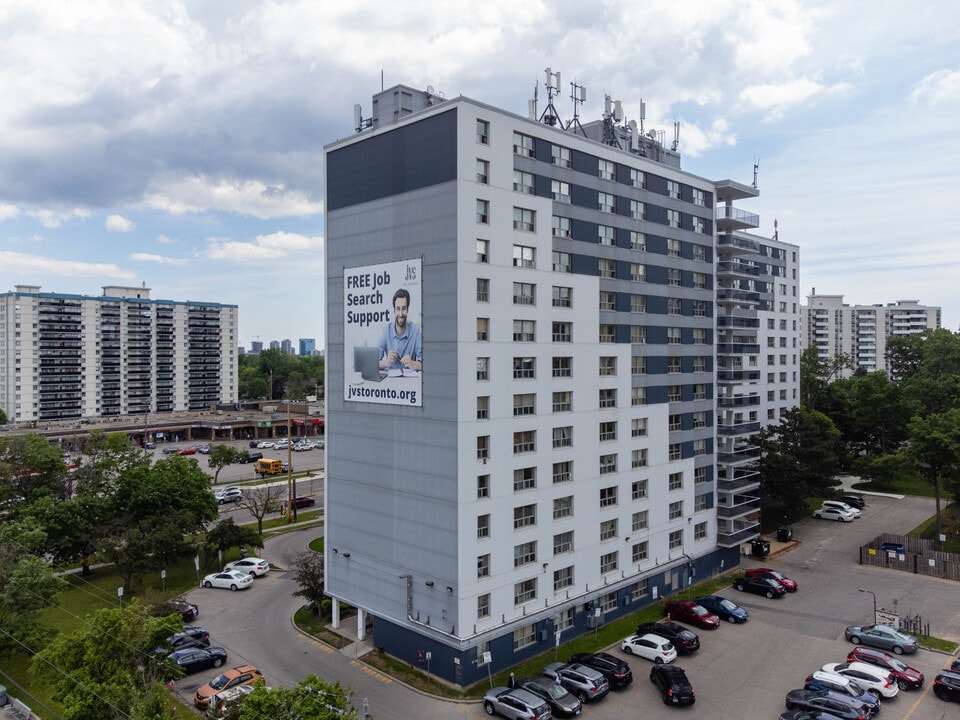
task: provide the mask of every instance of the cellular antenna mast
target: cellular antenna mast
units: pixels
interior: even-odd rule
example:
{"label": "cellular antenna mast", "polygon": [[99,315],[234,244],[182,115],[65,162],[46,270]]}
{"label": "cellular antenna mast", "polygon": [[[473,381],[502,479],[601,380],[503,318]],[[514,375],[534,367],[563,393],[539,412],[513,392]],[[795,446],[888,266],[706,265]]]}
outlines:
{"label": "cellular antenna mast", "polygon": [[565,129],[569,130],[572,126],[575,133],[578,129],[584,137],[587,137],[585,132],[579,120],[579,106],[585,102],[586,95],[586,91],[585,87],[574,82],[570,82],[571,92],[571,99],[574,105],[574,113],[573,117],[567,124]]}
{"label": "cellular antenna mast", "polygon": [[754,162],[753,175],[753,188],[756,189],[758,188],[758,180],[759,162],[759,158]]}
{"label": "cellular antenna mast", "polygon": [[603,130],[602,142],[607,145],[622,149],[615,129],[615,125],[621,122],[623,118],[622,104],[620,100],[613,101],[609,95],[605,95],[605,110],[603,114],[602,124]]}
{"label": "cellular antenna mast", "polygon": [[553,104],[553,98],[560,88],[561,78],[560,72],[553,73],[550,67],[545,68],[547,96],[548,94],[547,105],[543,113],[539,119],[540,122],[552,126],[557,125],[559,121],[559,116]]}

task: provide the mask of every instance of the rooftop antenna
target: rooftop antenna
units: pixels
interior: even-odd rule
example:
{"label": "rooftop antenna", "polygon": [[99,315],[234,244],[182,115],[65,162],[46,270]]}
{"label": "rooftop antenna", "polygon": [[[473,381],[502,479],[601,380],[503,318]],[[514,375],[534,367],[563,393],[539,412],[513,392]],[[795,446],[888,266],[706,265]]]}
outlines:
{"label": "rooftop antenna", "polygon": [[574,105],[574,115],[570,122],[568,122],[565,129],[569,130],[572,125],[575,133],[578,128],[585,138],[587,136],[579,120],[579,106],[585,102],[586,96],[586,91],[585,87],[574,82],[570,82],[571,92],[571,99]]}
{"label": "rooftop antenna", "polygon": [[775,217],[774,224],[774,233],[773,238],[774,242],[779,240],[778,225],[778,221]]}
{"label": "rooftop antenna", "polygon": [[540,121],[548,125],[553,126],[559,122],[559,118],[556,110],[553,104],[553,99],[555,94],[559,89],[561,81],[561,77],[560,72],[553,73],[550,67],[545,68],[547,96],[548,95],[547,105],[542,116],[540,117]]}
{"label": "rooftop antenna", "polygon": [[672,145],[672,150],[677,151],[679,143],[680,127],[679,121],[675,121],[674,126],[674,139]]}
{"label": "rooftop antenna", "polygon": [[610,146],[621,148],[620,143],[615,131],[615,125],[623,120],[623,116],[621,100],[613,101],[609,95],[605,95],[605,110],[603,114],[603,135],[602,142]]}
{"label": "rooftop antenna", "polygon": [[354,119],[355,131],[359,133],[371,127],[373,122],[372,118],[363,119],[361,106],[359,103],[354,105]]}
{"label": "rooftop antenna", "polygon": [[537,119],[538,87],[538,84],[535,79],[534,90],[534,94],[533,99],[528,101],[528,117],[532,120],[536,121]]}
{"label": "rooftop antenna", "polygon": [[753,175],[753,183],[752,188],[757,189],[758,187],[758,180],[759,162],[759,158],[754,162]]}

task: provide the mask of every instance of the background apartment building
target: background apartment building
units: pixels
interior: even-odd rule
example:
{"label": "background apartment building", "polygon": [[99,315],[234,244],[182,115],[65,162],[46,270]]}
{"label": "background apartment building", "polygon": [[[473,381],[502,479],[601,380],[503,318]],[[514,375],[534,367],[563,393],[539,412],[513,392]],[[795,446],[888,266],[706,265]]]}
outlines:
{"label": "background apartment building", "polygon": [[[414,664],[432,653],[431,672],[465,685],[485,675],[487,661],[500,668],[553,646],[558,632],[567,638],[738,563],[740,541],[756,536],[756,505],[745,508],[734,471],[721,489],[717,475],[717,332],[726,344],[723,418],[738,439],[764,417],[743,421],[738,412],[760,413],[766,400],[759,347],[769,314],[776,332],[796,330],[778,304],[791,294],[772,282],[797,266],[784,244],[760,240],[724,255],[731,264],[723,276],[732,297],[719,301],[715,212],[735,218],[734,200],[757,194],[729,181],[719,184],[682,171],[678,153],[608,112],[601,121],[564,131],[550,115],[529,119],[462,97],[450,100],[400,85],[374,96],[372,118],[357,123],[358,134],[327,146],[327,391],[326,588],[331,595],[358,608],[361,634],[371,614],[375,644]],[[422,371],[381,376],[369,365],[400,289],[409,293],[409,318],[422,332]],[[720,221],[726,237],[757,223],[744,224]],[[718,521],[718,497],[731,509]],[[741,509],[753,524],[735,524]],[[719,313],[732,319],[718,332]]]}
{"label": "background apartment building", "polygon": [[849,377],[859,369],[869,372],[882,370],[892,377],[890,365],[885,355],[888,338],[918,334],[941,327],[941,308],[921,305],[917,300],[902,300],[884,305],[848,305],[843,302],[843,295],[818,295],[814,289],[802,311],[802,348],[816,347],[820,358],[829,359],[843,353],[852,359],[852,367],[842,369],[838,377]]}
{"label": "background apartment building", "polygon": [[236,403],[238,390],[237,344],[237,307],[216,303],[151,300],[148,287],[105,286],[100,297],[41,292],[39,286],[18,285],[14,292],[0,293],[0,399],[11,423],[47,420],[107,417],[191,410],[206,410],[216,403]]}

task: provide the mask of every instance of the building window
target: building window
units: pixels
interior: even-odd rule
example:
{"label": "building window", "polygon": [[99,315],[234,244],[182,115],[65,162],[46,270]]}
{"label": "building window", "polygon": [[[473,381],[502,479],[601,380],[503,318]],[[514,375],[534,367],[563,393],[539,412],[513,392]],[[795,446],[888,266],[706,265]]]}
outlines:
{"label": "building window", "polygon": [[707,388],[706,384],[700,383],[694,385],[693,400],[702,400],[707,399]]}
{"label": "building window", "polygon": [[642,282],[646,282],[646,265],[639,263],[630,263],[630,279],[633,281]]}
{"label": "building window", "polygon": [[489,381],[489,357],[478,357],[476,361],[476,377],[478,381]]}
{"label": "building window", "polygon": [[604,291],[602,289],[599,293],[599,310],[616,311],[616,293],[611,291]]}
{"label": "building window", "polygon": [[513,342],[535,342],[535,321],[531,320],[514,320],[513,321]]}
{"label": "building window", "polygon": [[681,328],[677,327],[667,327],[667,340],[668,344],[681,344],[682,340],[682,332]]}
{"label": "building window", "polygon": [[513,152],[517,155],[529,157],[534,157],[534,138],[514,131],[513,138]]}
{"label": "building window", "polygon": [[476,414],[478,420],[488,419],[489,415],[489,396],[481,396],[477,397]]}
{"label": "building window", "polygon": [[513,433],[513,454],[520,454],[530,452],[534,452],[536,448],[536,431],[531,430],[529,431],[519,431]]}
{"label": "building window", "polygon": [[514,169],[513,190],[515,191],[527,194],[534,194],[534,178],[533,174]]}
{"label": "building window", "polygon": [[669,402],[678,402],[682,400],[682,385],[669,385],[667,389],[668,393],[667,398]]}
{"label": "building window", "polygon": [[[646,220],[646,205],[644,202],[637,200],[630,200],[630,217],[636,220]],[[633,248],[638,249],[645,250],[645,246],[641,248]]]}
{"label": "building window", "polygon": [[[478,596],[477,613],[478,619],[488,618],[490,614],[490,594],[488,593]],[[482,653],[478,653],[478,659],[483,657]]]}
{"label": "building window", "polygon": [[485,554],[477,557],[477,577],[480,578],[489,577],[490,573],[490,554]]}
{"label": "building window", "polygon": [[612,214],[616,212],[615,196],[613,194],[602,192],[598,192],[598,209],[602,212],[610,213]]}
{"label": "building window", "polygon": [[618,490],[617,486],[608,486],[610,487],[601,488],[600,493],[600,508],[615,506],[618,504]]}
{"label": "building window", "polygon": [[631,451],[631,467],[635,469],[649,466],[648,465],[648,450],[644,448],[645,449],[635,449]]}
{"label": "building window", "polygon": [[557,391],[552,393],[552,411],[555,413],[568,412],[572,411],[572,391]]}
{"label": "building window", "polygon": [[613,552],[602,555],[600,559],[600,570],[602,574],[612,572],[618,569],[618,551],[613,551]]}
{"label": "building window", "polygon": [[553,499],[553,519],[556,520],[573,516],[574,500],[573,496],[566,496],[564,497]]}
{"label": "building window", "polygon": [[700,345],[706,344],[706,328],[692,328],[692,338],[693,344]]}
{"label": "building window", "polygon": [[692,305],[693,309],[693,316],[698,317],[707,317],[707,302],[702,300],[694,300]]}
{"label": "building window", "polygon": [[630,231],[630,249],[638,251],[646,251],[646,239],[644,233],[636,231]]}
{"label": "building window", "polygon": [[701,234],[705,234],[706,230],[706,224],[704,219],[699,217],[694,216],[692,219],[692,228],[694,232]]}
{"label": "building window", "polygon": [[698,484],[708,482],[707,467],[700,467],[695,469],[694,474],[694,480],[695,484]]}
{"label": "building window", "polygon": [[681,373],[682,369],[682,358],[679,356],[668,356],[668,360],[667,367],[668,373],[675,374]]}
{"label": "building window", "polygon": [[598,162],[598,177],[609,180],[615,180],[615,163],[601,159]]}
{"label": "building window", "polygon": [[606,246],[615,246],[615,230],[613,227],[602,225],[598,225],[598,244]]}
{"label": "building window", "polygon": [[517,245],[513,245],[513,267],[535,268],[535,248],[529,246]]}
{"label": "building window", "polygon": [[693,372],[705,372],[707,367],[706,356],[695,356],[693,359]]}
{"label": "building window", "polygon": [[515,394],[513,397],[513,416],[535,415],[536,410],[536,393],[526,393],[524,394]]}
{"label": "building window", "polygon": [[695,497],[695,501],[694,512],[701,512],[708,509],[707,501],[708,497],[707,495],[699,495]]}
{"label": "building window", "polygon": [[476,318],[476,337],[477,341],[485,341],[489,340],[489,318]]}
{"label": "building window", "polygon": [[530,489],[536,488],[536,467],[514,469],[513,486],[515,492],[519,492]]}
{"label": "building window", "polygon": [[668,431],[673,432],[680,431],[682,424],[682,416],[679,414],[670,414],[668,418]]}
{"label": "building window", "polygon": [[668,285],[680,287],[682,283],[682,275],[680,269],[672,268],[667,269]]}
{"label": "building window", "polygon": [[670,533],[668,537],[668,546],[670,550],[679,549],[683,547],[683,530],[677,530]]}
{"label": "building window", "polygon": [[572,442],[573,426],[564,426],[562,427],[557,427],[552,429],[552,444],[553,448],[572,447]]}
{"label": "building window", "polygon": [[486,538],[490,536],[490,520],[491,516],[488,514],[478,516],[477,521],[477,535],[478,539],[482,538]]}
{"label": "building window", "polygon": [[[648,559],[648,543],[645,541],[632,545],[631,552],[632,562],[636,564],[644,562]],[[638,589],[642,587],[643,593],[640,597],[645,597],[647,592],[647,582],[646,579],[634,586]]]}
{"label": "building window", "polygon": [[680,298],[667,298],[667,314],[670,315],[678,316],[682,315],[682,303]]}
{"label": "building window", "polygon": [[600,456],[600,475],[608,475],[617,471],[617,453],[608,453],[610,454]]}
{"label": "building window", "polygon": [[646,404],[646,387],[631,387],[631,406],[640,406]]}
{"label": "building window", "polygon": [[555,237],[567,238],[571,237],[571,222],[570,218],[559,216],[552,216],[552,236]]}
{"label": "building window", "polygon": [[692,200],[693,204],[700,206],[705,206],[705,195],[703,190],[698,189],[694,188],[692,191]]}
{"label": "building window", "polygon": [[560,286],[552,286],[552,307],[572,307],[572,288]]}
{"label": "building window", "polygon": [[559,484],[572,481],[572,469],[573,461],[564,461],[562,462],[554,463],[552,471],[553,479],[553,484]]}
{"label": "building window", "polygon": [[570,149],[557,145],[551,145],[551,163],[563,167],[571,167],[571,156]]}
{"label": "building window", "polygon": [[677,257],[681,257],[682,253],[682,244],[680,240],[674,239],[668,239],[667,242],[668,256]]}
{"label": "building window", "polygon": [[477,302],[485,303],[489,301],[489,279],[483,278],[476,278],[476,298]]}
{"label": "building window", "polygon": [[680,212],[677,210],[673,210],[669,209],[666,211],[667,215],[667,223],[669,227],[674,228],[680,228]]}
{"label": "building window", "polygon": [[646,313],[647,305],[647,296],[640,294],[630,294],[630,311],[634,313]]}
{"label": "building window", "polygon": [[706,250],[705,246],[698,244],[693,244],[693,260],[697,261],[706,262]]}
{"label": "building window", "polygon": [[695,439],[693,442],[693,456],[701,456],[707,454],[707,443],[706,439]]}
{"label": "building window", "polygon": [[530,542],[522,543],[514,547],[514,567],[517,568],[537,561],[537,544],[535,540]]}
{"label": "building window", "polygon": [[614,343],[616,339],[616,332],[615,325],[609,324],[600,324],[598,328],[599,334],[598,339],[600,343],[606,343],[604,344]]}
{"label": "building window", "polygon": [[552,253],[552,269],[554,272],[565,273],[571,273],[572,271],[571,257],[570,253],[554,251]]}
{"label": "building window", "polygon": [[570,203],[570,188],[567,182],[556,180],[551,180],[551,196],[554,201],[562,203]]}
{"label": "building window", "polygon": [[476,222],[479,224],[489,224],[489,201],[480,199],[476,200]]}
{"label": "building window", "polygon": [[667,182],[667,193],[670,198],[679,199],[680,197],[680,185],[677,181],[669,180]]}
{"label": "building window", "polygon": [[599,390],[598,397],[599,406],[601,409],[606,408],[611,408],[616,407],[617,401],[617,390],[614,388],[604,388]]}
{"label": "building window", "polygon": [[703,522],[694,525],[694,540],[696,541],[705,540],[707,537],[707,522]]}
{"label": "building window", "polygon": [[633,187],[641,189],[645,187],[645,175],[643,171],[636,169],[631,168],[630,171],[631,183]]}
{"label": "building window", "polygon": [[564,568],[554,571],[553,576],[553,586],[555,592],[559,592],[565,588],[572,587],[574,583],[574,566],[569,566]]}
{"label": "building window", "polygon": [[536,578],[531,578],[514,584],[514,603],[518,606],[536,599],[537,595],[537,585]]}
{"label": "building window", "polygon": [[630,325],[630,342],[634,344],[642,344],[646,343],[647,337],[647,327],[644,325]]}
{"label": "building window", "polygon": [[513,379],[530,379],[535,378],[536,357],[513,357]]}
{"label": "building window", "polygon": [[552,342],[572,342],[572,323],[568,322],[552,322]]}
{"label": "building window", "polygon": [[530,504],[524,506],[514,507],[514,529],[519,529],[525,527],[536,525],[536,504]]}
{"label": "building window", "polygon": [[682,445],[679,443],[671,443],[668,447],[668,461],[678,461],[682,459]]}
{"label": "building window", "polygon": [[599,440],[602,442],[616,440],[617,434],[617,421],[607,421],[599,423]]}
{"label": "building window", "polygon": [[479,263],[489,263],[489,240],[479,239],[476,242],[476,250],[477,254],[476,261]]}
{"label": "building window", "polygon": [[698,272],[694,272],[692,280],[693,287],[696,289],[706,289],[707,285],[706,280],[706,274]]}
{"label": "building window", "polygon": [[514,631],[514,652],[536,643],[536,623],[519,628]]}
{"label": "building window", "polygon": [[476,138],[478,143],[486,145],[489,144],[489,134],[490,126],[488,121],[477,119],[476,124]]}
{"label": "building window", "polygon": [[706,427],[707,423],[706,418],[706,411],[695,411],[693,414],[693,427],[696,429]]}
{"label": "building window", "polygon": [[672,491],[681,490],[683,487],[683,472],[677,472],[675,473],[671,473],[668,477],[668,490]]}
{"label": "building window", "polygon": [[488,498],[490,495],[490,475],[481,475],[477,477],[477,495],[478,499]]}
{"label": "building window", "polygon": [[572,357],[552,357],[552,377],[571,377],[572,373]]}
{"label": "building window", "polygon": [[615,261],[611,259],[599,258],[598,261],[598,269],[599,277],[608,279],[615,278],[616,274],[615,269]]}
{"label": "building window", "polygon": [[644,479],[644,480],[633,481],[631,488],[631,496],[634,501],[648,499],[648,480]]}
{"label": "building window", "polygon": [[490,436],[478,436],[476,445],[477,447],[477,459],[486,461],[489,457],[489,444]]}
{"label": "building window", "polygon": [[489,161],[478,158],[476,162],[476,178],[478,183],[484,184],[488,184],[489,180]]}
{"label": "building window", "polygon": [[601,356],[599,359],[599,374],[601,377],[608,376],[615,376],[617,373],[617,358],[614,356]]}
{"label": "building window", "polygon": [[615,538],[618,536],[618,526],[617,519],[612,519],[601,522],[600,529],[600,540],[601,542]]}
{"label": "building window", "polygon": [[633,418],[631,421],[631,437],[646,437],[648,433],[648,423],[647,418]]}
{"label": "building window", "polygon": [[553,536],[553,554],[558,555],[568,553],[573,551],[574,547],[573,543],[574,539],[574,531],[568,531],[563,533],[558,534]]}
{"label": "building window", "polygon": [[647,510],[639,511],[632,514],[631,524],[632,532],[636,532],[646,530],[649,528],[649,514]]}

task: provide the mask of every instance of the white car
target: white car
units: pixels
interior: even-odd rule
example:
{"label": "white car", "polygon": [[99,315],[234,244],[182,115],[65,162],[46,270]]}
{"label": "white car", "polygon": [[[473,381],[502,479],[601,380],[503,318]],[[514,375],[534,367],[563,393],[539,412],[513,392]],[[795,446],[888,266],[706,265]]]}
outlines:
{"label": "white car", "polygon": [[854,507],[840,500],[827,500],[822,502],[822,508],[831,507],[839,508],[851,512],[855,518],[859,518],[862,514],[860,509]]}
{"label": "white car", "polygon": [[237,570],[230,570],[222,572],[211,574],[204,577],[203,583],[203,587],[208,588],[223,588],[235,591],[249,587],[254,582],[254,576]]}
{"label": "white car", "polygon": [[827,663],[821,669],[825,671],[838,674],[853,680],[864,690],[886,698],[891,698],[897,696],[900,688],[891,673],[883,668],[862,662],[844,662],[842,663]]}
{"label": "white car", "polygon": [[623,640],[621,644],[621,650],[629,655],[636,655],[652,661],[657,664],[669,663],[676,659],[677,651],[669,641],[659,636],[652,634],[632,635]]}
{"label": "white car", "polygon": [[274,443],[270,441],[259,441],[256,447],[259,449],[270,449],[274,448]]}
{"label": "white car", "polygon": [[264,559],[256,557],[248,557],[240,560],[229,563],[224,567],[224,572],[234,570],[260,577],[268,574],[270,567],[269,563]]}
{"label": "white car", "polygon": [[822,507],[813,512],[813,518],[820,519],[834,520],[842,522],[852,522],[856,517],[850,512],[841,508],[833,507]]}

